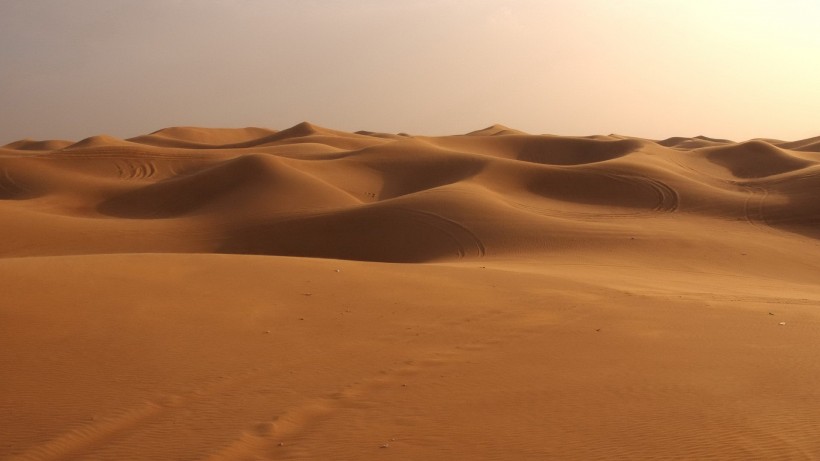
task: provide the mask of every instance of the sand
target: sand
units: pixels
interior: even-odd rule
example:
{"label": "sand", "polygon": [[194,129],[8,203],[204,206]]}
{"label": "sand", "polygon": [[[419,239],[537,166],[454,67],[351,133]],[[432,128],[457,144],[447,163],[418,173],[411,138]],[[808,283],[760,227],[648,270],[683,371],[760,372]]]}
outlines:
{"label": "sand", "polygon": [[580,137],[533,135],[499,125],[461,135],[435,137],[366,132],[349,133],[302,123],[284,130],[174,127],[125,140],[103,135],[75,142],[22,140],[0,148],[0,460],[470,459],[594,460],[626,459],[820,459],[820,219],[820,149],[817,138],[790,142],[766,139],[737,142],[700,136],[656,141],[617,135]]}

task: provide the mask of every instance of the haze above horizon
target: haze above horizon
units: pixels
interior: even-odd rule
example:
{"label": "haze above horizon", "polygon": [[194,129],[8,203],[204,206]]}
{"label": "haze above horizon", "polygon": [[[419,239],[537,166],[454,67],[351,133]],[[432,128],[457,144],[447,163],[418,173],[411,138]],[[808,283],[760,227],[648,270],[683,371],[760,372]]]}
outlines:
{"label": "haze above horizon", "polygon": [[820,62],[813,58],[820,46],[820,4],[807,0],[650,1],[562,0],[439,0],[389,1],[171,0],[0,0],[0,145],[20,139],[78,139],[102,133],[127,138],[169,126],[286,128],[303,120],[345,131],[365,130],[437,135],[463,133],[496,123],[533,133],[580,135],[617,133],[650,138],[703,135],[740,141],[760,137],[794,140],[820,135],[816,121],[820,108]]}

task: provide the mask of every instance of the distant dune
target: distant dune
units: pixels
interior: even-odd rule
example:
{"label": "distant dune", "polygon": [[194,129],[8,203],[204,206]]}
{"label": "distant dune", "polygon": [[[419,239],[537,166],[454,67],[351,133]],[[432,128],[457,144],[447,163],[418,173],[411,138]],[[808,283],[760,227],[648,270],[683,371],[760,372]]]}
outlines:
{"label": "distant dune", "polygon": [[[1,209],[22,232],[0,246],[5,256],[173,251],[179,243],[185,251],[323,257],[392,262],[442,261],[484,255],[503,256],[522,251],[543,253],[582,242],[606,245],[627,235],[654,227],[673,229],[681,219],[700,217],[718,220],[765,220],[766,227],[817,236],[815,207],[803,203],[804,191],[817,188],[820,159],[783,146],[811,147],[813,141],[772,144],[759,140],[737,143],[703,137],[669,139],[657,142],[632,138],[535,136],[497,125],[462,136],[416,137],[347,133],[303,123],[281,131],[258,128],[234,129],[170,128],[126,140],[99,135],[66,145],[66,141],[22,141],[2,147],[0,196],[8,200]],[[66,247],[64,240],[91,233],[96,236]],[[210,236],[193,242],[188,237],[193,228]],[[121,235],[139,232],[139,239],[121,239]],[[550,239],[533,239],[533,235],[551,235]],[[766,199],[756,197],[766,190]]]}
{"label": "distant dune", "polygon": [[618,135],[577,137],[529,134],[499,124],[460,135],[431,137],[363,131],[348,133],[303,122],[287,129],[171,127],[125,140],[103,135],[72,142],[23,140],[0,147],[0,368],[0,458],[12,460],[127,459],[815,459],[820,453],[820,390],[820,341],[820,137],[794,141],[759,139],[742,142],[698,136],[650,140]]}

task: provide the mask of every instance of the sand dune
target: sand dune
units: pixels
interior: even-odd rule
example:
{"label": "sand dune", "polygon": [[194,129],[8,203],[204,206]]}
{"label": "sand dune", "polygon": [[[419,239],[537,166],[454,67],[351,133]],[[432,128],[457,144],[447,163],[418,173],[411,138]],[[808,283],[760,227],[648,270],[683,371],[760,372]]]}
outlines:
{"label": "sand dune", "polygon": [[131,142],[106,135],[99,135],[86,138],[82,140],[65,147],[64,150],[77,150],[98,147],[127,147],[132,144]]}
{"label": "sand dune", "polygon": [[[292,213],[296,211],[318,212],[328,208],[337,208],[359,204],[358,200],[344,191],[290,166],[284,161],[265,154],[249,154],[220,162],[215,166],[134,189],[128,193],[115,196],[99,205],[99,210],[111,216],[138,218],[165,218],[193,214],[229,214],[237,209],[237,203],[255,214],[263,213],[268,209],[273,214]],[[298,200],[293,200],[293,193],[300,192]]]}
{"label": "sand dune", "polygon": [[158,130],[150,134],[127,139],[128,141],[161,147],[177,147],[197,149],[210,148],[220,148],[243,143],[252,143],[257,140],[273,135],[277,131],[253,127],[234,129],[186,127],[172,127]]}
{"label": "sand dune", "polygon": [[486,128],[470,132],[466,136],[494,136],[515,134],[518,135],[522,135],[526,134],[525,132],[513,129],[500,124],[495,124]]}
{"label": "sand dune", "polygon": [[763,141],[749,141],[744,143],[723,147],[710,148],[703,151],[705,158],[727,169],[733,177],[746,179],[771,176],[804,168],[815,163],[798,157]]}
{"label": "sand dune", "polygon": [[63,140],[56,140],[38,141],[27,139],[14,142],[1,147],[0,149],[40,151],[52,151],[61,149],[70,146],[74,142]]}
{"label": "sand dune", "polygon": [[[179,229],[204,228],[214,239],[200,251],[340,258],[391,262],[444,260],[465,254],[464,243],[452,235],[452,222],[471,230],[493,256],[517,253],[522,245],[539,254],[554,250],[542,240],[530,240],[531,234],[556,235],[575,244],[626,237],[649,223],[673,233],[682,216],[764,222],[766,226],[806,234],[814,225],[810,187],[819,161],[759,140],[683,151],[636,139],[596,139],[514,134],[496,135],[497,126],[465,136],[387,138],[345,133],[302,123],[285,130],[203,130],[203,143],[193,140],[199,129],[177,128],[152,134],[210,147],[200,148],[163,147],[97,136],[55,151],[0,158],[0,188],[7,212],[25,215],[36,212],[38,221],[52,215],[84,233],[98,232],[102,222],[114,235],[89,240],[71,254],[132,252],[131,241],[115,237],[122,229],[163,228],[162,237],[185,238]],[[50,255],[51,244],[35,241],[0,248],[7,255]],[[61,234],[66,231],[57,223],[50,229]],[[413,234],[428,236],[414,242]]]}
{"label": "sand dune", "polygon": [[738,142],[702,136],[655,141],[617,135],[577,137],[532,135],[498,124],[462,135],[432,137],[364,131],[349,133],[302,122],[288,129],[172,127],[127,140],[98,135],[77,142],[23,140],[0,147],[0,368],[0,460],[121,459],[641,459],[820,459],[817,332],[820,325],[820,165],[816,138],[790,142],[761,139]]}
{"label": "sand dune", "polygon": [[809,138],[808,139],[800,140],[792,142],[784,142],[778,143],[778,147],[792,150],[810,152],[820,152],[820,136]]}
{"label": "sand dune", "polygon": [[700,137],[689,138],[685,137],[672,137],[662,140],[656,142],[665,147],[675,148],[688,150],[698,148],[715,146],[724,144]]}
{"label": "sand dune", "polygon": [[496,138],[472,135],[468,137],[446,137],[429,140],[432,144],[453,150],[506,158],[528,162],[555,165],[572,165],[601,162],[619,157],[640,149],[641,143],[636,140],[595,140],[591,139],[548,136],[508,135]]}

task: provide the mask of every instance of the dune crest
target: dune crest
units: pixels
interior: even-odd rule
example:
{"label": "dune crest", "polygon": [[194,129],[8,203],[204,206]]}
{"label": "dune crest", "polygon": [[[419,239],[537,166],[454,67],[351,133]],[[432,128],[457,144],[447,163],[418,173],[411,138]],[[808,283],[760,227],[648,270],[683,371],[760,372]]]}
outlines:
{"label": "dune crest", "polygon": [[143,144],[161,147],[204,148],[219,148],[244,143],[248,143],[275,134],[276,131],[256,127],[238,128],[213,128],[191,127],[171,127],[158,130],[149,134],[127,139],[128,141]]}
{"label": "dune crest", "polygon": [[820,136],[809,138],[802,140],[790,142],[781,142],[777,144],[779,148],[788,149],[799,151],[812,152],[820,152]]}
{"label": "dune crest", "polygon": [[780,148],[763,141],[755,140],[728,146],[708,148],[699,151],[710,161],[727,169],[736,177],[745,179],[752,178],[760,178],[797,170],[805,168],[815,163],[791,154]]}
{"label": "dune crest", "polygon": [[95,136],[89,137],[65,147],[63,148],[67,151],[87,148],[106,147],[121,147],[130,145],[132,143],[128,141],[107,135],[99,135]]}
{"label": "dune crest", "polygon": [[50,151],[62,149],[71,145],[75,142],[71,141],[63,140],[56,140],[38,141],[29,139],[25,139],[7,144],[7,145],[0,147],[0,149],[20,150],[29,151]]}
{"label": "dune crest", "polygon": [[506,126],[499,124],[494,124],[490,126],[483,129],[477,130],[467,133],[467,136],[495,136],[516,134],[517,135],[523,135],[528,134],[522,131],[510,128]]}
{"label": "dune crest", "polygon": [[354,138],[362,136],[362,135],[340,131],[322,127],[305,121],[306,122],[301,122],[289,128],[277,132],[271,139],[280,140],[313,136],[325,136],[346,137],[350,137]]}

